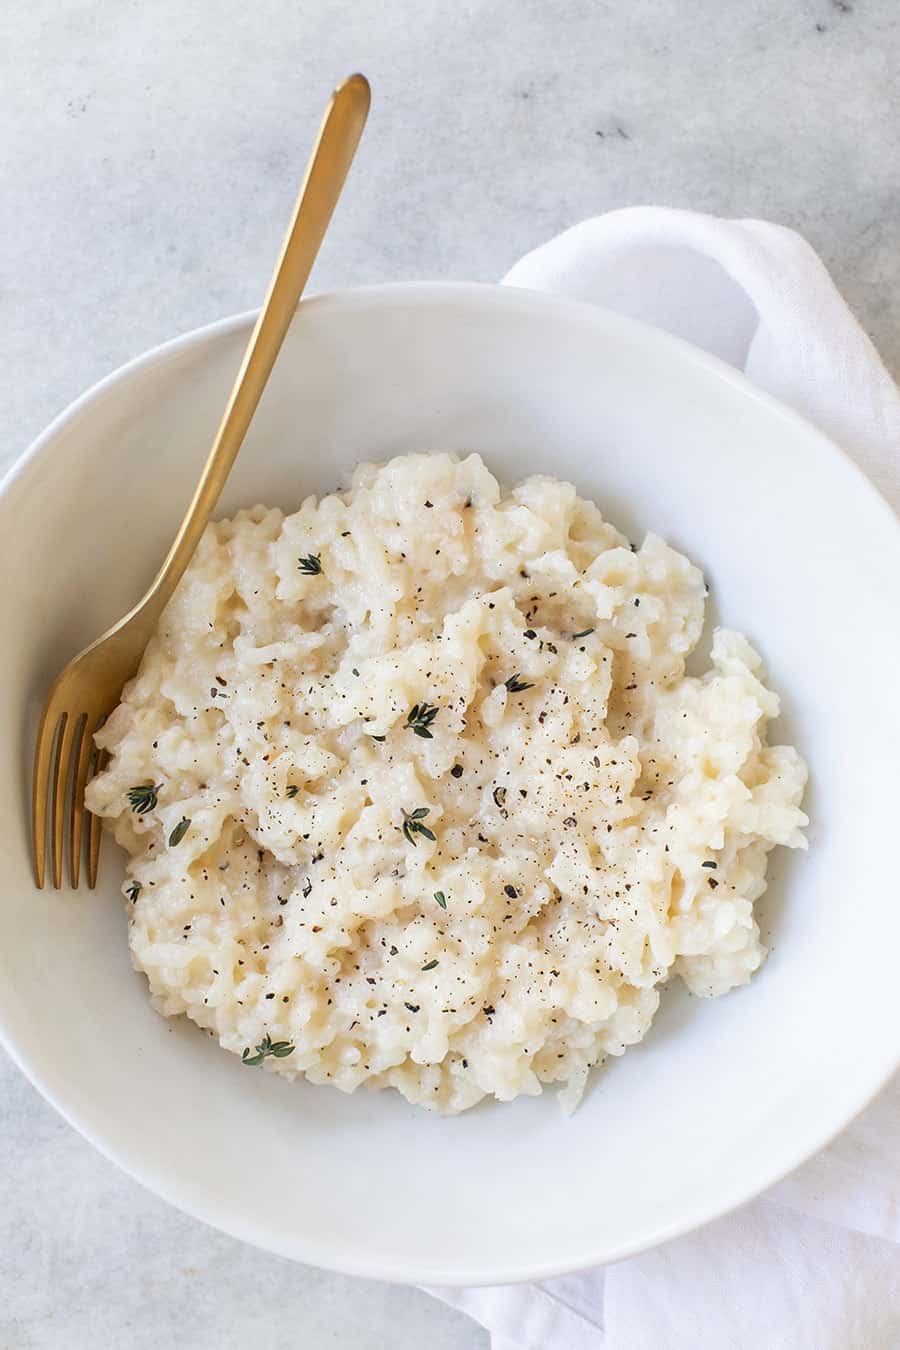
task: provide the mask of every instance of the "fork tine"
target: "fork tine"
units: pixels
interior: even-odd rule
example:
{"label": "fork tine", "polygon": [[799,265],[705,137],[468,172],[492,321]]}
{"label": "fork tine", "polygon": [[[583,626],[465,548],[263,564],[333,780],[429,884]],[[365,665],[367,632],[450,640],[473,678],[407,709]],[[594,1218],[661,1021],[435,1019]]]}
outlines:
{"label": "fork tine", "polygon": [[85,713],[78,720],[73,748],[73,755],[75,762],[71,809],[70,866],[70,882],[73,889],[77,889],[79,883],[82,849],[84,813],[85,813],[84,796],[92,745],[93,727],[89,731],[88,718]]}
{"label": "fork tine", "polygon": [[51,830],[53,884],[55,889],[61,889],[63,866],[63,841],[66,818],[65,811],[65,798],[70,775],[70,758],[74,720],[67,712],[61,714],[52,785]]}
{"label": "fork tine", "polygon": [[[88,885],[91,889],[95,888],[99,867],[99,859],[102,834],[102,822],[100,817],[88,813]],[[94,766],[94,772],[99,773],[105,766],[107,759],[106,751],[97,751]]]}
{"label": "fork tine", "polygon": [[32,837],[35,877],[38,888],[43,888],[45,880],[47,812],[51,767],[54,763],[54,747],[60,718],[52,719],[49,715],[49,704],[42,714],[36,743],[34,767],[32,805]]}

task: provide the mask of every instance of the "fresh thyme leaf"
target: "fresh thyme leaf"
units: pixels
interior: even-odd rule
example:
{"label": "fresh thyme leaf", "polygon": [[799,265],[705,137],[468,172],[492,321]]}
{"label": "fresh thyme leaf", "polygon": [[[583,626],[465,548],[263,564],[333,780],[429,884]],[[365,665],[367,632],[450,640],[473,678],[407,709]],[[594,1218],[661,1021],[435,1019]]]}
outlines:
{"label": "fresh thyme leaf", "polygon": [[287,785],[286,794],[288,798],[294,798],[298,795],[299,787],[294,784]]}
{"label": "fresh thyme leaf", "polygon": [[191,823],[190,819],[182,817],[170,833],[168,840],[169,847],[174,847],[178,845],[186,835]]}
{"label": "fresh thyme leaf", "polygon": [[298,559],[298,565],[301,572],[306,575],[316,575],[321,574],[322,570],[320,555],[315,555],[311,554]]}
{"label": "fresh thyme leaf", "polygon": [[149,783],[133,786],[128,790],[126,795],[133,812],[137,814],[144,814],[156,808],[158,801],[159,786]]}
{"label": "fresh thyme leaf", "polygon": [[384,735],[372,735],[370,738],[377,742],[382,743],[387,739]]}
{"label": "fresh thyme leaf", "polygon": [[312,884],[310,879],[307,875],[302,890],[303,898],[308,898],[312,891]]}
{"label": "fresh thyme leaf", "polygon": [[519,679],[518,673],[511,676],[504,682],[509,692],[514,693],[520,692],[534,687],[533,683],[524,682]]}
{"label": "fresh thyme leaf", "polygon": [[429,813],[430,807],[421,807],[410,813],[402,810],[403,819],[402,832],[409,843],[415,847],[416,843],[415,835],[419,834],[433,842],[436,838],[435,834],[421,822]]}
{"label": "fresh thyme leaf", "polygon": [[142,888],[142,884],[136,881],[132,881],[126,889],[126,893],[132,904],[135,903]]}
{"label": "fresh thyme leaf", "polygon": [[446,911],[447,909],[447,902],[445,893],[441,891],[434,892],[434,898],[439,907]]}
{"label": "fresh thyme leaf", "polygon": [[289,1056],[294,1050],[294,1044],[288,1041],[281,1041],[273,1042],[268,1032],[255,1048],[255,1053],[251,1055],[249,1046],[244,1048],[241,1057],[242,1063],[248,1066],[256,1066],[262,1064],[267,1057],[283,1058]]}
{"label": "fresh thyme leaf", "polygon": [[438,959],[434,959],[421,968],[423,972],[427,972],[432,970],[438,966]]}
{"label": "fresh thyme leaf", "polygon": [[702,867],[712,869],[717,869],[717,863],[714,861],[704,861],[701,865]]}
{"label": "fresh thyme leaf", "polygon": [[251,1056],[249,1047],[245,1047],[242,1053],[242,1062],[251,1066],[261,1064],[268,1054],[271,1046],[271,1038],[267,1033],[261,1042],[256,1048],[256,1053]]}
{"label": "fresh thyme leaf", "polygon": [[425,703],[413,705],[407,716],[407,724],[418,736],[428,739],[432,739],[432,734],[429,729],[439,710],[437,706],[430,705]]}
{"label": "fresh thyme leaf", "polygon": [[576,641],[593,633],[596,629],[590,628],[574,634],[573,633],[572,640]]}

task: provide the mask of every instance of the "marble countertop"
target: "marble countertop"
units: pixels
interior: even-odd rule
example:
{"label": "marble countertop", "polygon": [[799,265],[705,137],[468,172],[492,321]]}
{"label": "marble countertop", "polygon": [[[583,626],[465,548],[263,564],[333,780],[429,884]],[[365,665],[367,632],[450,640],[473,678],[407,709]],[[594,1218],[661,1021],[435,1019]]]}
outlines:
{"label": "marble countertop", "polygon": [[[895,240],[900,188],[900,90],[894,77],[900,18],[895,0],[746,0],[738,4],[539,0],[381,0],[377,3],[205,0],[31,0],[0,17],[2,226],[0,368],[4,371],[2,469],[71,398],[122,361],[168,336],[258,303],[327,92],[341,75],[362,68],[375,88],[367,136],[314,276],[314,289],[409,277],[497,279],[522,252],[585,216],[621,205],[650,202],[773,219],[802,230],[819,250],[892,369],[900,369],[900,251]],[[321,1273],[260,1253],[175,1212],[124,1177],[59,1120],[0,1051],[0,1350],[226,1350],[250,1340],[262,1350],[328,1346],[474,1350],[488,1341],[473,1323],[418,1292]]]}

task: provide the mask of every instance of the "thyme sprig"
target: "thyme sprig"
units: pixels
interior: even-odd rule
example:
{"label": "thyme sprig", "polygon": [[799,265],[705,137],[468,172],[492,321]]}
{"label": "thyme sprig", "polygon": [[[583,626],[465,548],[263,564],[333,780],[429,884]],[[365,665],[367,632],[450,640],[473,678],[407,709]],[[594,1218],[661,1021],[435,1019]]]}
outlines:
{"label": "thyme sprig", "polygon": [[518,672],[505,679],[504,683],[510,693],[517,693],[535,687],[533,683],[526,682],[519,679]]}
{"label": "thyme sprig", "polygon": [[311,554],[298,559],[298,566],[301,573],[305,575],[318,575],[322,573],[321,559],[319,554]]}
{"label": "thyme sprig", "polygon": [[158,803],[158,796],[161,786],[149,782],[131,787],[126,794],[128,800],[134,813],[142,815],[154,810]]}
{"label": "thyme sprig", "polygon": [[251,1054],[249,1046],[244,1048],[241,1057],[242,1063],[248,1066],[256,1066],[262,1064],[267,1057],[284,1058],[293,1053],[295,1047],[291,1041],[272,1041],[271,1036],[267,1033],[262,1040],[255,1048],[255,1053]]}
{"label": "thyme sprig", "polygon": [[424,819],[431,812],[429,807],[419,807],[411,813],[402,810],[403,821],[402,830],[403,835],[412,846],[416,846],[415,835],[419,834],[434,842],[436,837],[432,830],[422,823]]}
{"label": "thyme sprig", "polygon": [[430,728],[439,710],[437,706],[425,702],[415,704],[409,711],[407,717],[407,726],[411,728],[417,736],[427,739],[432,739],[432,733]]}

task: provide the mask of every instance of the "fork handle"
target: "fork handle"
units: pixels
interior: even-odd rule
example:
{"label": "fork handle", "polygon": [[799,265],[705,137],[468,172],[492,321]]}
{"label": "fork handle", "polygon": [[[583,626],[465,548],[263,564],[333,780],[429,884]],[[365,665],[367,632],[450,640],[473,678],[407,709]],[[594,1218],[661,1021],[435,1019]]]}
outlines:
{"label": "fork handle", "polygon": [[370,88],[364,76],[355,73],[336,90],[325,113],[263,306],[257,318],[218,430],[189,507],[164,562],[144,601],[158,615],[162,611],[190,562],[242,444],[296,310],[346,178],[365,124],[371,99]]}

